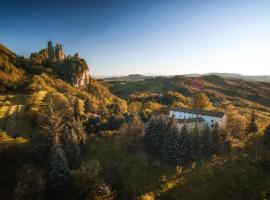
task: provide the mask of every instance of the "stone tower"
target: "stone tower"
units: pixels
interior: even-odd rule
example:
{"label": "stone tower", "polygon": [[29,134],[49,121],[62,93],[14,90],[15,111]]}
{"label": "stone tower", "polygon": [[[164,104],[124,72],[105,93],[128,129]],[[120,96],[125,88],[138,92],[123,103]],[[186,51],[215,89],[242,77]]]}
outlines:
{"label": "stone tower", "polygon": [[54,48],[51,41],[48,41],[48,58],[49,60],[53,60],[54,58]]}
{"label": "stone tower", "polygon": [[60,60],[60,61],[64,59],[65,57],[64,52],[62,48],[62,45],[58,44],[56,44],[55,51],[55,56],[56,60]]}

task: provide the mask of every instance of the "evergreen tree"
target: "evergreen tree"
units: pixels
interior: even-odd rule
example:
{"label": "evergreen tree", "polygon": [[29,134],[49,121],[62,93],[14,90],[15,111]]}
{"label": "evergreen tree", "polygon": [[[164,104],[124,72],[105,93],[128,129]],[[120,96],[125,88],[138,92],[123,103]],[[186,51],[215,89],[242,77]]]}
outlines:
{"label": "evergreen tree", "polygon": [[108,129],[111,130],[116,130],[120,128],[122,124],[126,123],[125,122],[125,119],[122,114],[117,114],[119,115],[112,114],[109,119],[108,122]]}
{"label": "evergreen tree", "polygon": [[66,139],[66,143],[64,146],[64,148],[68,162],[70,169],[78,169],[81,165],[81,159],[80,150],[78,146],[78,140],[77,136],[72,128],[71,130],[65,129],[68,132],[65,134],[67,138]]}
{"label": "evergreen tree", "polygon": [[264,132],[264,143],[269,150],[270,148],[270,123],[266,128]]}
{"label": "evergreen tree", "polygon": [[92,112],[91,105],[91,103],[90,98],[86,98],[86,100],[84,102],[84,111],[85,113],[89,113]]}
{"label": "evergreen tree", "polygon": [[253,133],[257,132],[258,128],[257,126],[256,119],[255,111],[253,109],[253,112],[252,112],[249,124],[247,128],[247,132],[249,133]]}
{"label": "evergreen tree", "polygon": [[207,157],[211,155],[213,151],[213,144],[211,131],[208,125],[207,124],[204,128],[204,129],[202,133],[201,139],[201,143],[200,145],[203,157]]}
{"label": "evergreen tree", "polygon": [[128,137],[128,145],[129,149],[134,150],[141,146],[142,139],[144,135],[144,125],[141,120],[137,113],[133,113],[131,117],[131,122],[129,122],[126,126],[126,130]]}
{"label": "evergreen tree", "polygon": [[177,147],[178,151],[178,157],[177,155],[178,161],[178,163],[181,164],[187,163],[191,158],[191,135],[189,134],[188,127],[186,122],[184,122],[184,124],[182,128],[181,127],[180,135],[179,135],[177,143],[178,143]]}
{"label": "evergreen tree", "polygon": [[94,160],[94,161],[86,163],[81,168],[77,170],[73,170],[72,173],[72,177],[74,181],[73,189],[72,193],[74,194],[74,198],[72,199],[79,199],[100,200],[111,200],[115,199],[115,193],[112,191],[110,186],[106,184],[101,180],[99,176],[100,172],[100,166],[98,162]]}
{"label": "evergreen tree", "polygon": [[47,183],[47,187],[48,191],[53,198],[55,198],[59,197],[63,195],[68,191],[70,184],[70,173],[67,160],[64,152],[61,147],[59,143],[57,143],[52,145],[50,156],[50,166],[48,178]]}
{"label": "evergreen tree", "polygon": [[214,123],[214,126],[211,132],[212,132],[212,140],[213,144],[212,149],[213,153],[217,153],[220,152],[221,149],[223,149],[223,144],[224,146],[221,135],[221,131],[217,122],[215,125]]}
{"label": "evergreen tree", "polygon": [[78,117],[77,121],[74,117],[72,123],[72,128],[77,138],[77,144],[79,145],[81,152],[84,152],[85,148],[86,150],[86,145],[87,135],[84,128],[82,121]]}
{"label": "evergreen tree", "polygon": [[164,137],[165,133],[167,130],[167,125],[163,115],[159,115],[161,116],[156,116],[152,117],[146,130],[145,136],[144,139],[145,148],[148,152],[158,154],[161,152],[163,145],[164,141]]}
{"label": "evergreen tree", "polygon": [[79,101],[77,97],[74,102],[73,111],[74,118],[76,119],[80,118],[80,114]]}
{"label": "evergreen tree", "polygon": [[66,108],[65,102],[64,104],[59,98],[59,96],[54,94],[50,94],[48,95],[50,96],[45,99],[45,106],[40,109],[38,121],[40,129],[40,131],[36,134],[35,134],[33,138],[35,146],[33,147],[37,150],[33,151],[41,158],[39,159],[44,159],[44,157],[47,157],[50,150],[50,148],[53,142],[57,143],[62,133],[64,120],[63,119],[64,112],[62,109]]}
{"label": "evergreen tree", "polygon": [[193,160],[194,160],[201,157],[200,144],[199,126],[198,122],[197,121],[195,125],[195,126],[191,132],[190,133],[191,142],[190,146],[191,152],[190,158]]}
{"label": "evergreen tree", "polygon": [[164,136],[164,140],[162,150],[162,154],[161,154],[163,159],[171,162],[176,163],[178,162],[178,147],[179,129],[179,125],[177,121],[173,115],[170,121],[167,126],[167,132],[165,132]]}
{"label": "evergreen tree", "polygon": [[14,190],[13,196],[12,200],[23,200],[27,199],[28,200],[33,200],[35,199],[40,200],[45,199],[46,190],[46,186],[44,178],[42,173],[35,167],[31,165],[27,164],[20,169],[23,173],[17,177],[16,176],[17,182],[17,184]]}

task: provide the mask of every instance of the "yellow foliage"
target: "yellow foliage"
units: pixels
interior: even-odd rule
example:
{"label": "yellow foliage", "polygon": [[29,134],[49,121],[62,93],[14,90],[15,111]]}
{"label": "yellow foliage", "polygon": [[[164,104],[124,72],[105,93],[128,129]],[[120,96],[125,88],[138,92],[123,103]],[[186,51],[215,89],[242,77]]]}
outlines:
{"label": "yellow foliage", "polygon": [[138,200],[154,200],[155,199],[153,194],[152,193],[149,193],[145,194],[138,198]]}

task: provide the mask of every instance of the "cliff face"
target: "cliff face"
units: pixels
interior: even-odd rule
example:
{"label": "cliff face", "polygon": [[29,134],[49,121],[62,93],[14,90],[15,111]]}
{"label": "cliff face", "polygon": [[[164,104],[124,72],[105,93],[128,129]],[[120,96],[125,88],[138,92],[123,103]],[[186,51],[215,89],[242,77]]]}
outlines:
{"label": "cliff face", "polygon": [[89,83],[90,83],[90,79],[89,70],[85,70],[81,75],[76,78],[75,83],[75,87],[81,87]]}

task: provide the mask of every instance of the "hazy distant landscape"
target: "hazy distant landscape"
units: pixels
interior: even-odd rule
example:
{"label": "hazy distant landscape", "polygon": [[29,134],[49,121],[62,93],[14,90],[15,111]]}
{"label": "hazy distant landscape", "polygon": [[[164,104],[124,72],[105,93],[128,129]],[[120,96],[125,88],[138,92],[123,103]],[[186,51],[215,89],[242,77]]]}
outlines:
{"label": "hazy distant landscape", "polygon": [[[223,73],[209,73],[205,74],[183,74],[183,76],[192,77],[199,77],[213,75],[219,76],[225,78],[233,79],[246,80],[262,82],[270,82],[270,75],[266,75],[260,76],[259,75],[255,76],[243,75],[239,74]],[[108,81],[139,81],[144,80],[148,78],[157,77],[162,77],[161,75],[151,76],[147,75],[135,74],[131,74],[127,76],[108,76],[104,77],[98,76],[95,78]],[[173,75],[168,76],[164,75],[163,77],[170,77]]]}
{"label": "hazy distant landscape", "polygon": [[216,200],[270,200],[270,54],[269,1],[125,1],[51,1],[12,0],[1,2],[0,11],[1,28],[0,36],[0,199],[7,200]]}

